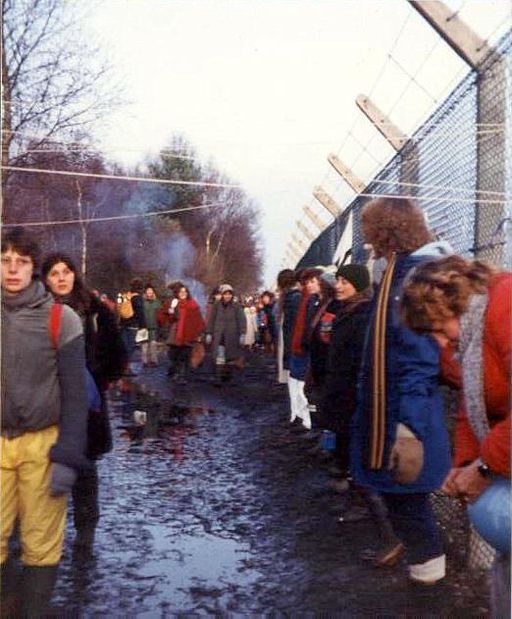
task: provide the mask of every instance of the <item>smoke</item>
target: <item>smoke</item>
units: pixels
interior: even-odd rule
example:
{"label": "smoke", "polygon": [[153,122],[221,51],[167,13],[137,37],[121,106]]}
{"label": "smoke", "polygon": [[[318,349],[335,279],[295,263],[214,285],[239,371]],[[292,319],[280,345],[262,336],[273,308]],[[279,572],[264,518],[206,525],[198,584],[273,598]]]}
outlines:
{"label": "smoke", "polygon": [[188,237],[181,232],[175,232],[168,240],[160,246],[160,250],[164,269],[166,283],[176,280],[182,281],[190,290],[190,294],[198,303],[203,311],[206,309],[207,297],[204,286],[202,283],[192,277],[196,256],[196,251]]}
{"label": "smoke", "polygon": [[165,277],[166,281],[173,279],[182,279],[191,272],[193,267],[196,253],[192,244],[186,235],[176,232],[161,246],[161,250],[164,260]]}

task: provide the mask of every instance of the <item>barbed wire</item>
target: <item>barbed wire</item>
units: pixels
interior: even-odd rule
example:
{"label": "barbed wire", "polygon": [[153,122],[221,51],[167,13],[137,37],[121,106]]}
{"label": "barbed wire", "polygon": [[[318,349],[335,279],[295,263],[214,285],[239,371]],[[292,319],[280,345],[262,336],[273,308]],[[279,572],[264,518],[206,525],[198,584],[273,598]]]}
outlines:
{"label": "barbed wire", "polygon": [[23,173],[33,173],[68,176],[97,178],[111,180],[117,180],[133,182],[140,182],[162,184],[192,186],[197,186],[223,188],[235,188],[239,189],[241,186],[237,184],[225,183],[217,183],[202,181],[191,181],[164,179],[106,174],[79,172],[56,170],[51,170],[35,168],[29,168],[13,166],[0,166],[4,170],[16,171]]}
{"label": "barbed wire", "polygon": [[220,206],[226,206],[227,202],[218,202],[192,207],[184,207],[159,211],[154,211],[142,213],[114,216],[99,217],[93,218],[66,220],[50,220],[42,222],[29,222],[7,223],[2,224],[3,227],[13,227],[17,226],[28,227],[56,225],[82,224],[131,219],[142,217],[148,217],[159,216],[167,214],[173,214],[191,211]]}

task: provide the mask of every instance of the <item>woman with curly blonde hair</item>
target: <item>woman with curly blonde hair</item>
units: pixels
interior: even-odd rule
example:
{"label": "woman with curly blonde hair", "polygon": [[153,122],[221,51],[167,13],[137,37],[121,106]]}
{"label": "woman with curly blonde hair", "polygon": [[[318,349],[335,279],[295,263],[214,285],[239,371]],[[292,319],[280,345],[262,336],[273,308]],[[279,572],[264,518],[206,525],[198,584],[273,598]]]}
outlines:
{"label": "woman with curly blonde hair", "polygon": [[[445,379],[462,391],[461,404],[456,426],[454,462],[442,488],[447,495],[463,497],[472,503],[486,490],[494,474],[510,478],[510,437],[512,322],[512,273],[499,271],[492,266],[477,260],[467,260],[459,256],[452,256],[433,262],[427,262],[418,267],[405,287],[402,302],[402,318],[408,326],[418,332],[429,333],[441,346],[441,371]],[[510,552],[497,556],[493,576],[493,616],[507,616],[510,609]]]}

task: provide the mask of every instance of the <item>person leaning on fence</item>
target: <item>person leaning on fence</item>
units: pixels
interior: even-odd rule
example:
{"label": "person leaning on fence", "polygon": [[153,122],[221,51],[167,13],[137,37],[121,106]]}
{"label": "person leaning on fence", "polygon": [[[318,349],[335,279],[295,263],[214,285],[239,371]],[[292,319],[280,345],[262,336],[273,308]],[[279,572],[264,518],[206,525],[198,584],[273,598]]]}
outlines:
{"label": "person leaning on fence", "polygon": [[[83,555],[92,551],[96,527],[100,516],[98,493],[98,475],[95,460],[112,449],[112,437],[109,419],[106,393],[110,383],[121,377],[126,364],[126,351],[120,334],[115,315],[111,310],[86,288],[73,261],[63,253],[54,253],[46,257],[42,265],[41,274],[43,282],[57,303],[64,304],[72,308],[81,319],[84,333],[87,368],[94,383],[93,396],[89,385],[89,417],[87,454],[91,461],[91,467],[80,471],[72,490],[73,508],[73,518],[76,534],[73,552]],[[99,397],[99,403],[91,400],[95,397]]]}
{"label": "person leaning on fence", "polygon": [[289,359],[291,352],[291,344],[294,325],[300,304],[301,300],[301,287],[296,274],[292,269],[284,269],[278,273],[277,280],[277,286],[279,291],[277,324],[278,322],[277,350],[278,382],[287,384],[289,377]]}
{"label": "person leaning on fence", "polygon": [[371,244],[376,258],[386,257],[387,265],[371,305],[369,325],[359,378],[358,401],[354,416],[351,437],[351,472],[356,482],[382,494],[395,532],[405,546],[410,580],[422,584],[431,584],[445,578],[445,558],[440,535],[429,500],[429,493],[440,487],[450,467],[450,448],[438,378],[439,370],[439,348],[431,337],[415,333],[399,322],[399,300],[404,280],[412,268],[425,261],[447,253],[450,249],[446,244],[434,242],[421,210],[412,200],[397,198],[376,198],[362,209],[361,222],[365,241]]}
{"label": "person leaning on fence", "polygon": [[276,331],[275,318],[273,310],[274,306],[274,297],[273,293],[267,290],[262,293],[260,297],[258,316],[258,323],[259,341],[266,353],[273,354],[275,350],[275,343]]}
{"label": "person leaning on fence", "polygon": [[[349,485],[349,489],[342,494],[343,510],[339,522],[350,522],[361,518],[361,504],[365,506],[365,516],[369,513],[379,538],[380,547],[377,551],[369,550],[364,551],[364,558],[381,567],[394,564],[403,552],[403,546],[397,538],[387,517],[387,511],[381,497],[376,493],[351,481],[349,460],[350,428],[353,414],[356,407],[357,381],[368,324],[370,305],[372,294],[369,272],[365,264],[344,264],[337,269],[335,281],[335,300],[328,307],[334,315],[331,325],[329,343],[323,370],[323,385],[318,406],[319,425],[335,433],[336,437],[334,456],[336,465],[342,478],[337,484]],[[312,367],[316,364],[312,353]]]}
{"label": "person leaning on fence", "polygon": [[[447,495],[464,497],[472,503],[488,488],[495,474],[510,479],[510,435],[512,320],[512,273],[502,272],[479,260],[467,260],[459,256],[451,256],[438,261],[426,263],[417,268],[405,288],[402,303],[402,315],[406,324],[417,332],[430,334],[441,346],[441,368],[444,377],[451,385],[462,389],[461,406],[456,425],[453,467],[444,482],[442,489]],[[506,617],[510,611],[510,553],[497,556],[493,572],[493,600],[494,617]]]}
{"label": "person leaning on fence", "polygon": [[309,404],[305,392],[305,382],[310,360],[307,335],[309,325],[320,303],[320,277],[322,270],[318,268],[306,268],[300,271],[299,276],[301,287],[301,299],[293,327],[289,360],[289,373],[288,386],[290,401],[291,416],[290,420],[299,431],[312,429],[312,424]]}
{"label": "person leaning on fence", "polygon": [[329,271],[324,271],[319,278],[319,294],[314,302],[312,315],[307,325],[306,335],[308,348],[310,356],[310,364],[306,378],[305,393],[310,404],[316,406],[322,395],[326,371],[326,365],[329,347],[331,342],[333,322],[340,307],[340,303],[335,297],[335,287],[336,279],[334,274]]}
{"label": "person leaning on fence", "polygon": [[[2,365],[1,465],[0,478],[1,497],[0,510],[2,580],[5,575],[8,556],[8,541],[18,519],[22,550],[23,580],[21,595],[22,610],[14,616],[41,617],[51,596],[63,547],[67,500],[79,470],[90,465],[85,455],[87,432],[87,400],[84,338],[80,319],[71,308],[63,306],[58,341],[52,342],[49,326],[53,299],[38,279],[39,249],[33,238],[24,229],[16,228],[3,236],[1,247],[2,299],[2,339],[1,343]],[[4,611],[10,592],[2,586],[2,606]]]}

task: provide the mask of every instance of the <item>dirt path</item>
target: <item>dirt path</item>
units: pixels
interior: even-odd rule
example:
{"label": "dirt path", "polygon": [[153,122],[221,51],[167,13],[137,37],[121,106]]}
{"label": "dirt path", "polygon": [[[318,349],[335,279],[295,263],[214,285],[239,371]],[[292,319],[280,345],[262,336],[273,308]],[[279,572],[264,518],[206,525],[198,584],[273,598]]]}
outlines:
{"label": "dirt path", "polygon": [[[114,450],[100,462],[102,516],[97,533],[94,558],[71,558],[72,530],[68,527],[65,556],[54,598],[58,616],[111,617],[223,616],[242,617],[265,615],[303,617],[324,613],[329,617],[374,617],[485,616],[488,606],[486,582],[452,566],[445,590],[423,592],[410,589],[403,564],[382,572],[359,560],[360,551],[376,543],[370,521],[340,525],[330,510],[338,498],[325,490],[328,462],[307,452],[312,442],[290,431],[287,422],[286,389],[275,384],[271,363],[258,353],[233,384],[216,389],[205,367],[184,387],[173,386],[163,367],[145,371],[135,381],[144,391],[113,400]],[[147,411],[147,424],[138,427],[132,422],[134,409]]]}

